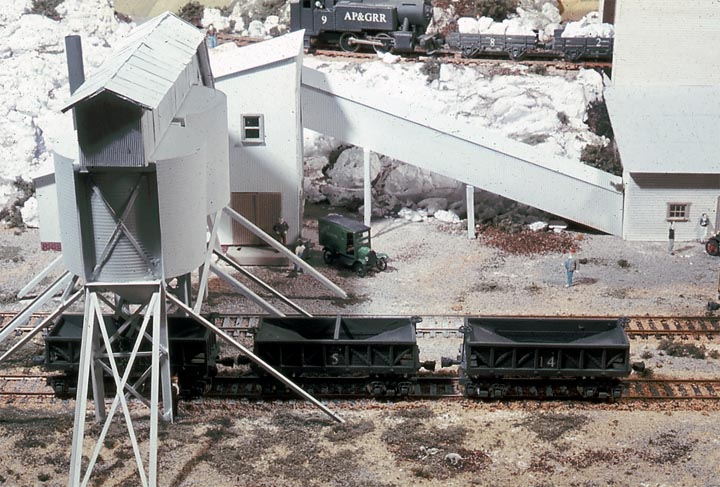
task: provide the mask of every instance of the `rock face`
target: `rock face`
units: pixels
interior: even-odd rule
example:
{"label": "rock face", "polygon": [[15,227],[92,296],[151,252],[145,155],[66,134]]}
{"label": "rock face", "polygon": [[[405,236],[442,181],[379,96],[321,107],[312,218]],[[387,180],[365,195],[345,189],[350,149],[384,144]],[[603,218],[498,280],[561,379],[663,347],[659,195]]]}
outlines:
{"label": "rock face", "polygon": [[[457,202],[462,200],[464,192],[463,185],[456,181],[372,152],[370,157],[373,200],[373,209],[385,214],[399,210],[402,206],[411,207],[422,201],[428,213],[447,209],[450,202]],[[331,205],[357,208],[362,204],[363,194],[363,152],[361,148],[352,147],[342,150],[334,161],[328,156],[318,155],[320,148],[328,152],[334,151],[328,148],[330,138],[314,135],[305,138],[307,144],[304,172],[304,188],[306,198],[313,202],[328,201]]]}

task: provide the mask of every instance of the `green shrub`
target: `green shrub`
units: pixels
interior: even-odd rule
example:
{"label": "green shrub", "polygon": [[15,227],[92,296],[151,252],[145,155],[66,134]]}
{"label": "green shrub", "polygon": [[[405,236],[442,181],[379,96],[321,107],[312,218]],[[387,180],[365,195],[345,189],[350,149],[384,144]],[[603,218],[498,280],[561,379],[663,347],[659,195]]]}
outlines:
{"label": "green shrub", "polygon": [[509,15],[515,13],[518,5],[518,0],[475,0],[475,8],[478,16],[492,17],[496,21],[501,21],[507,19]]}
{"label": "green shrub", "polygon": [[588,165],[621,177],[623,168],[615,147],[615,143],[611,141],[608,145],[596,144],[590,144],[585,146],[582,150],[580,160]]}
{"label": "green shrub", "polygon": [[704,346],[699,347],[696,345],[691,343],[687,344],[678,343],[671,340],[663,339],[658,345],[658,350],[664,351],[666,355],[676,357],[687,357],[699,359],[703,359],[706,358],[706,350]]}
{"label": "green shrub", "polygon": [[199,28],[203,27],[202,26],[202,20],[204,13],[204,5],[200,4],[201,3],[195,1],[191,1],[184,5],[178,12],[178,16],[194,25]]}
{"label": "green shrub", "polygon": [[42,15],[47,17],[53,20],[58,21],[62,19],[59,13],[57,12],[56,7],[64,1],[62,0],[33,0],[32,5],[29,12],[32,14]]}

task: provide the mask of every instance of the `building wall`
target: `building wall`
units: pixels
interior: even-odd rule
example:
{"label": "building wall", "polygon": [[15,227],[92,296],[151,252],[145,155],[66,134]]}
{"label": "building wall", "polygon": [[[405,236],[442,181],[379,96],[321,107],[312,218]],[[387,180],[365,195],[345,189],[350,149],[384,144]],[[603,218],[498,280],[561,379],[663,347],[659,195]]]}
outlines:
{"label": "building wall", "polygon": [[42,183],[37,179],[35,180],[36,190],[36,197],[38,201],[39,227],[41,246],[42,250],[51,249],[59,250],[60,244],[60,229],[58,217],[57,200],[57,194],[54,174],[42,177]]}
{"label": "building wall", "polygon": [[[281,193],[282,214],[289,226],[288,243],[300,236],[302,204],[302,135],[299,94],[300,76],[300,64],[295,57],[266,66],[260,67],[216,80],[216,88],[226,93],[228,101],[228,116],[230,172],[230,192],[256,193],[261,192]],[[264,143],[243,143],[242,138],[242,116],[249,114],[262,114],[264,118]],[[220,231],[220,240],[222,244],[232,243],[232,229],[229,220],[224,218]]]}
{"label": "building wall", "polygon": [[667,202],[691,203],[687,221],[675,222],[675,236],[678,241],[696,240],[702,237],[703,230],[699,225],[699,220],[703,212],[707,213],[714,228],[716,227],[717,209],[720,196],[720,175],[694,174],[624,174],[625,185],[625,203],[623,237],[628,240],[668,240]]}
{"label": "building wall", "polygon": [[615,85],[673,85],[704,85],[720,83],[720,70],[711,67],[720,65],[720,49],[716,48],[720,43],[720,2],[707,0],[617,0],[615,20],[615,41],[612,78]]}

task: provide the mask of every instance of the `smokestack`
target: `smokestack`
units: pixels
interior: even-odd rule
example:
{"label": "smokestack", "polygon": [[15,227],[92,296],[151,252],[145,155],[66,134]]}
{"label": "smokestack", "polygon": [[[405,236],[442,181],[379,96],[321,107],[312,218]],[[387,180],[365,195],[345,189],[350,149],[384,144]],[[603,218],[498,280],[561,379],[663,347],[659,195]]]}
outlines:
{"label": "smokestack", "polygon": [[73,94],[77,89],[85,81],[81,39],[80,35],[70,35],[65,37],[65,42],[68,71],[68,76],[70,87],[70,93]]}

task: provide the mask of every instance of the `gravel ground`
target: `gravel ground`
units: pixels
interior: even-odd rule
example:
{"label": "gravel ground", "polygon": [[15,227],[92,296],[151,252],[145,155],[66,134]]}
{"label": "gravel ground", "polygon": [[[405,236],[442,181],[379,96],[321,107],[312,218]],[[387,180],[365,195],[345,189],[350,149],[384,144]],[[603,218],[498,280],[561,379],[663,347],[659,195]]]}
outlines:
{"label": "gravel ground", "polygon": [[[160,486],[435,486],[664,486],[718,486],[715,476],[720,464],[718,407],[704,403],[673,402],[649,406],[631,402],[611,404],[524,401],[510,402],[457,401],[359,402],[329,403],[349,421],[346,426],[335,425],[309,406],[299,403],[182,403],[180,421],[161,430]],[[615,237],[570,232],[582,264],[573,287],[564,289],[563,255],[556,253],[531,256],[507,255],[476,240],[465,239],[463,231],[444,224],[381,220],[374,223],[374,248],[392,256],[388,270],[359,280],[349,270],[325,266],[316,247],[312,263],[352,296],[342,302],[306,275],[288,278],[288,268],[253,268],[256,274],[313,313],[457,315],[468,314],[516,315],[661,316],[703,316],[707,300],[716,298],[718,259],[707,256],[697,242],[678,243],[674,257],[666,254],[666,243],[625,242]],[[68,468],[73,401],[57,401],[51,405],[30,402],[0,405],[0,443],[6,453],[0,461],[0,486],[65,485]],[[19,309],[12,296],[55,255],[39,252],[37,231],[16,232],[0,229],[0,310]],[[654,340],[632,342],[633,360],[643,359],[658,374],[674,377],[719,377],[720,360],[668,356]],[[106,441],[95,486],[138,486],[121,422]],[[258,308],[213,279],[210,304],[217,311],[259,312]],[[424,359],[457,352],[457,338],[420,339]],[[304,235],[316,241],[317,223],[307,220]],[[719,349],[713,342],[697,343],[708,351]],[[308,210],[314,217],[327,209],[317,206]],[[455,320],[438,319],[449,326]]]}

